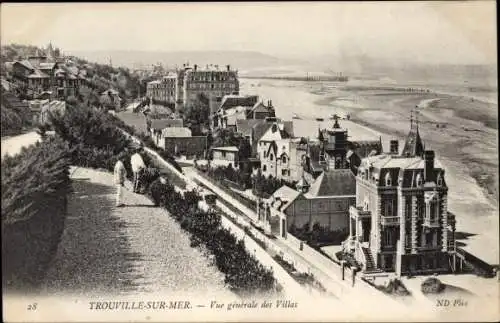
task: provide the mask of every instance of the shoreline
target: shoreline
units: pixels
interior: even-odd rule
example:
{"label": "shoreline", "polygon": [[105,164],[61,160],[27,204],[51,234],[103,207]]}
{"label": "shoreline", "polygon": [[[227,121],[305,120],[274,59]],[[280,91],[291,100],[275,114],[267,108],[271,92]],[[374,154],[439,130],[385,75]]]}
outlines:
{"label": "shoreline", "polygon": [[[399,93],[387,95],[374,95],[381,91],[350,91],[340,87],[328,87],[328,83],[315,85],[303,83],[265,80],[260,82],[261,86],[256,88],[247,83],[242,86],[241,92],[271,99],[275,103],[277,115],[284,119],[292,118],[293,113],[303,114],[307,117],[326,117],[343,109],[352,114],[349,121],[339,121],[349,129],[349,123],[356,126],[351,132],[352,139],[356,138],[356,133],[363,130],[360,126],[371,130],[375,135],[361,134],[377,140],[380,134],[384,143],[391,139],[400,139],[400,144],[407,136],[410,126],[410,111],[424,99],[441,98],[424,109],[419,109],[419,127],[422,138],[428,148],[436,151],[437,157],[446,171],[446,180],[449,187],[448,199],[449,210],[457,215],[457,230],[469,233],[468,238],[459,241],[466,244],[466,250],[492,264],[498,264],[498,164],[497,129],[487,127],[481,122],[485,119],[497,120],[497,111],[487,104],[476,102],[471,102],[466,99],[432,93]],[[303,120],[294,120],[294,133],[300,137],[299,130],[316,137],[318,127],[331,127],[331,121],[325,119],[325,123]],[[465,111],[473,117],[465,119],[456,111]],[[341,103],[336,106],[335,99]],[[488,188],[493,194],[488,194]]]}
{"label": "shoreline", "polygon": [[[361,111],[354,110],[351,114],[350,121],[374,131],[376,131],[386,136],[391,137],[395,137],[401,140],[408,135],[404,132],[391,130],[389,128],[367,121],[363,118],[359,118],[359,114],[367,110],[359,110]],[[483,176],[480,172],[470,169],[468,172],[471,177],[475,180],[477,185],[481,188],[486,197],[494,204],[498,204],[499,201],[498,196],[499,195],[495,196],[495,190],[492,189],[492,184],[488,184],[484,182]],[[482,161],[476,158],[464,156],[458,160],[460,161],[463,159],[470,163],[463,163],[465,164],[475,163],[480,164],[487,164]],[[430,99],[425,99],[421,101],[429,100]],[[442,157],[449,158],[448,156],[444,156]],[[441,98],[435,99],[440,100]]]}

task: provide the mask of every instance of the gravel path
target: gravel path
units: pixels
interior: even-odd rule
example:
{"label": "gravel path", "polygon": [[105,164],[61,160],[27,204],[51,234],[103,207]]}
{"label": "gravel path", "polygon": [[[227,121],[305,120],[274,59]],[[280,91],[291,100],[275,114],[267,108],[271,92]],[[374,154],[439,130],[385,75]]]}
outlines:
{"label": "gravel path", "polygon": [[59,249],[43,284],[41,294],[54,296],[67,295],[90,297],[108,295],[171,294],[180,295],[211,295],[219,297],[235,297],[223,284],[224,277],[200,250],[190,247],[189,237],[164,209],[157,208],[145,197],[125,190],[124,199],[126,206],[118,209],[114,205],[114,190],[112,174],[88,169],[76,168],[72,175],[74,192],[69,200],[69,212]]}

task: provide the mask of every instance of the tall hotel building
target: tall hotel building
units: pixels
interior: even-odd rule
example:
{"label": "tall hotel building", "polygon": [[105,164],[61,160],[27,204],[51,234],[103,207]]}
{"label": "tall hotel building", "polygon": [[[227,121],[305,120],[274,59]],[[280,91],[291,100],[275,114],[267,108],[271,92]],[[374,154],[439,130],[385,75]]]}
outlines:
{"label": "tall hotel building", "polygon": [[217,110],[217,109],[225,95],[234,94],[239,94],[239,88],[238,71],[232,70],[229,64],[225,69],[219,69],[219,65],[211,65],[201,69],[197,64],[192,67],[186,66],[177,73],[177,100],[176,109],[183,108],[190,109],[192,105],[198,98],[200,94],[205,96],[209,102],[211,115]]}

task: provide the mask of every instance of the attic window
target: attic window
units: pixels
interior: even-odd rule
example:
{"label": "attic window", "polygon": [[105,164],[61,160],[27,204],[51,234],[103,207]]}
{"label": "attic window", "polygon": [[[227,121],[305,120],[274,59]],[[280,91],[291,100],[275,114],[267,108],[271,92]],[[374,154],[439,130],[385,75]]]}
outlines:
{"label": "attic window", "polygon": [[269,158],[272,162],[273,160],[273,154],[270,154]]}
{"label": "attic window", "polygon": [[388,186],[392,186],[392,179],[390,173],[387,173],[385,177],[385,185]]}
{"label": "attic window", "polygon": [[416,186],[422,186],[423,181],[422,178],[421,174],[418,174],[416,178]]}
{"label": "attic window", "polygon": [[282,158],[282,163],[286,164],[287,162],[287,158],[288,157],[284,156]]}
{"label": "attic window", "polygon": [[441,174],[439,174],[437,180],[437,185],[440,186],[443,184],[443,179]]}
{"label": "attic window", "polygon": [[272,131],[273,133],[277,132],[278,128],[276,124],[275,123],[272,127]]}

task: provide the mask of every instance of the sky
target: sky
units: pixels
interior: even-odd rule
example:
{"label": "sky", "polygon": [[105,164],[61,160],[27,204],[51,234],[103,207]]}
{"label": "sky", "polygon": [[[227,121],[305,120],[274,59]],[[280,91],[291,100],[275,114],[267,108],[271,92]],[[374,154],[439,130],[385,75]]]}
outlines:
{"label": "sky", "polygon": [[471,1],[465,2],[364,2],[215,3],[103,3],[1,4],[1,40],[3,44],[15,42],[24,44],[45,45],[50,41],[64,51],[105,50],[187,51],[194,50],[241,50],[256,51],[281,57],[304,58],[326,55],[366,55],[388,59],[443,63],[496,63],[496,10],[494,1]]}

